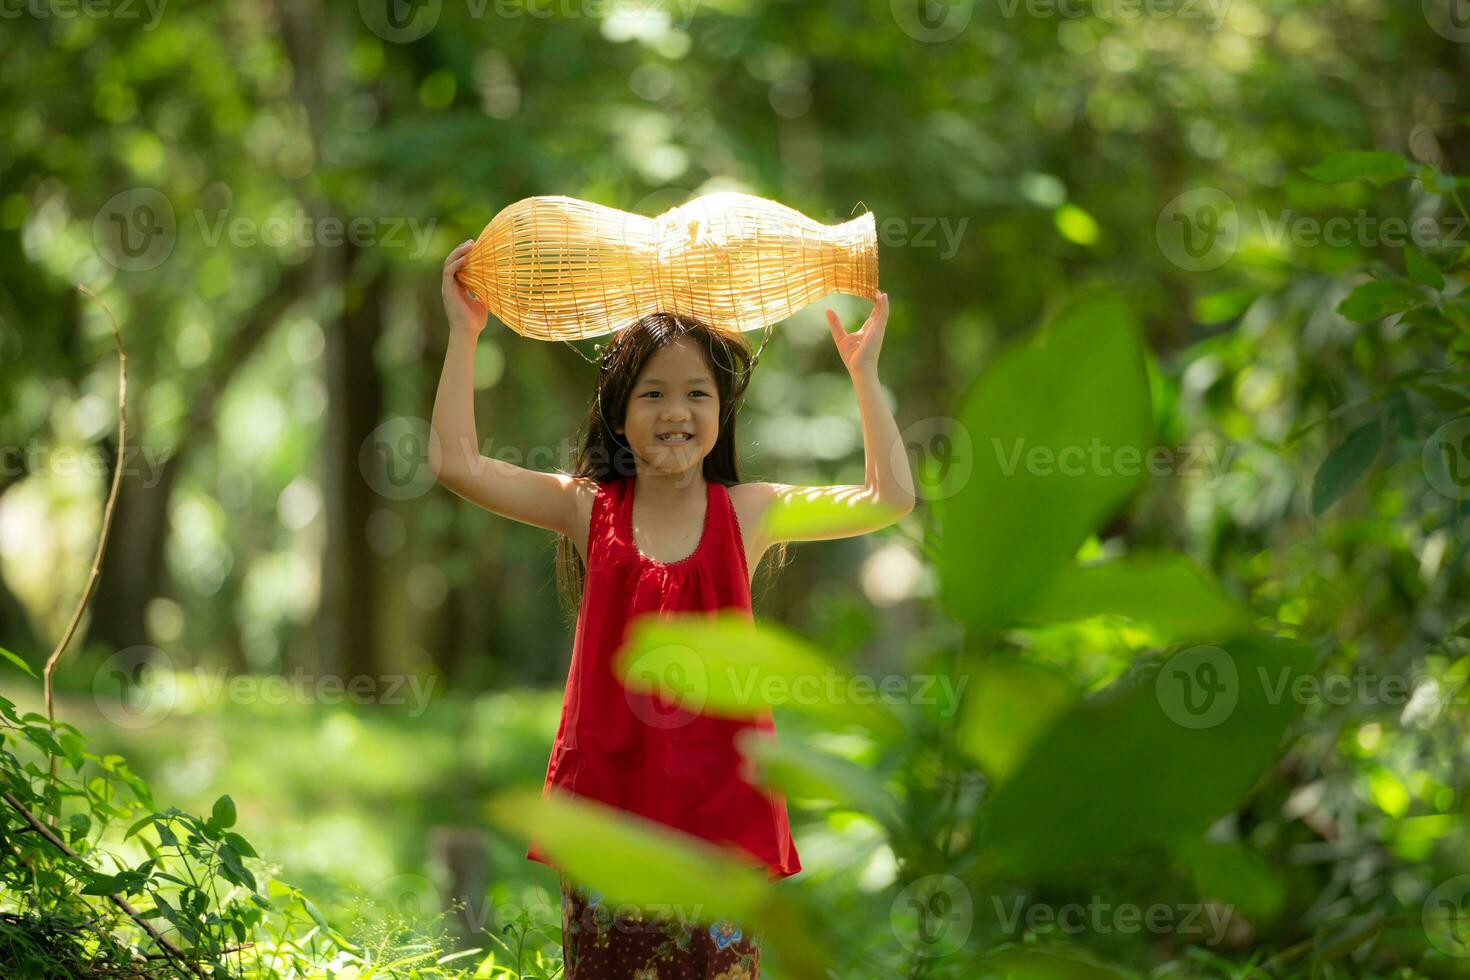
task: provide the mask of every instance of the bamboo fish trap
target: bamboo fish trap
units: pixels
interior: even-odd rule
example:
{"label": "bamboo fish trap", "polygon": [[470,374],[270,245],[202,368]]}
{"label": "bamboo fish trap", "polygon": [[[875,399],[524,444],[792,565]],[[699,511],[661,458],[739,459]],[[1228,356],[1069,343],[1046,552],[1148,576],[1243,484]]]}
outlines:
{"label": "bamboo fish trap", "polygon": [[564,196],[532,196],[505,207],[486,225],[457,276],[510,328],[521,335],[550,341],[583,339],[611,333],[652,312],[672,312],[697,317],[722,330],[741,332],[766,327],[830,293],[845,293],[876,301],[878,270],[874,216],[870,212],[839,225],[823,225],[775,201],[745,194],[724,192],[701,196],[656,217],[647,217]]}

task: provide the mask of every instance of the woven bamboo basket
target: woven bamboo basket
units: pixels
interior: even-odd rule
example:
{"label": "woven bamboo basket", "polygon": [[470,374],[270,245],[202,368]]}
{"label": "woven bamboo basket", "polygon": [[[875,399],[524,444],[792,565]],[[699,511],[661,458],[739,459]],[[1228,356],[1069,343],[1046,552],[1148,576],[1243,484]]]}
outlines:
{"label": "woven bamboo basket", "polygon": [[701,196],[656,217],[647,217],[564,196],[532,196],[505,207],[486,225],[457,275],[509,328],[522,335],[547,340],[572,340],[609,334],[652,312],[672,312],[697,317],[722,330],[740,332],[767,327],[828,294],[844,293],[877,301],[878,270],[876,232],[872,212],[838,225],[823,225],[775,201],[745,194],[726,192]]}

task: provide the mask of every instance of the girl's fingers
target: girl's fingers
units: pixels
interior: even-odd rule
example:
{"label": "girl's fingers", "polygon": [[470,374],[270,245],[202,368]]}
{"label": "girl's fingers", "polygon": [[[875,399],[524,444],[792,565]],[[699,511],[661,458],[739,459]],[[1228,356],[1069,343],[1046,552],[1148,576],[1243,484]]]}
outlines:
{"label": "girl's fingers", "polygon": [[465,254],[466,250],[473,246],[475,240],[471,239],[456,247],[445,260],[446,265]]}
{"label": "girl's fingers", "polygon": [[842,326],[840,320],[834,311],[829,308],[826,312],[829,328],[835,340],[840,340],[846,335],[846,331]]}

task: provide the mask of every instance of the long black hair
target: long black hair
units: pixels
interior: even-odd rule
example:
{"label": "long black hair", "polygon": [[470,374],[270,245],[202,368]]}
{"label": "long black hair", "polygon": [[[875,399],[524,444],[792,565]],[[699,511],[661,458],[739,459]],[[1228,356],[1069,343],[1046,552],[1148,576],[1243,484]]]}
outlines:
{"label": "long black hair", "polygon": [[[580,447],[569,475],[594,479],[599,485],[636,474],[636,459],[624,436],[613,429],[624,422],[631,392],[642,369],[655,352],[685,336],[691,340],[701,352],[716,382],[720,419],[716,443],[701,463],[704,480],[729,487],[739,483],[736,425],[740,403],[751,377],[755,360],[742,335],[718,330],[696,317],[660,312],[649,314],[615,332],[603,350],[598,369],[595,395],[580,431]],[[564,612],[573,619],[580,604],[585,577],[585,563],[569,536],[558,535],[555,577]],[[786,563],[786,543],[775,544],[767,551],[775,568]]]}

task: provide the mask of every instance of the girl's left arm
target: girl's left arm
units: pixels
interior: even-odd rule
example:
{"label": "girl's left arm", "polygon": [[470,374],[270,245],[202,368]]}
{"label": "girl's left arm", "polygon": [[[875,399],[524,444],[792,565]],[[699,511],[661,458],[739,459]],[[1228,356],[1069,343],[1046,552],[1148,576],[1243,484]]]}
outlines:
{"label": "girl's left arm", "polygon": [[[785,540],[822,540],[856,536],[886,527],[911,512],[915,504],[914,483],[896,421],[885,400],[876,368],[889,310],[888,295],[881,291],[872,311],[860,330],[849,334],[831,309],[826,314],[834,342],[852,381],[858,399],[864,442],[865,484],[808,487],[776,483],[746,483],[764,540],[759,547]],[[812,528],[771,534],[763,519],[770,506],[779,501],[797,504],[808,501],[822,505]]]}

